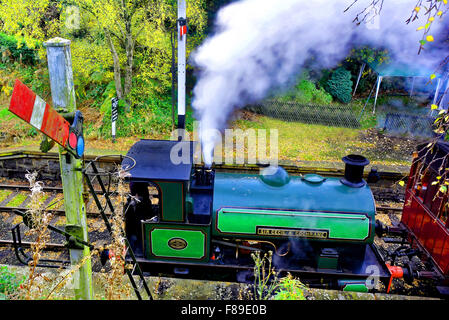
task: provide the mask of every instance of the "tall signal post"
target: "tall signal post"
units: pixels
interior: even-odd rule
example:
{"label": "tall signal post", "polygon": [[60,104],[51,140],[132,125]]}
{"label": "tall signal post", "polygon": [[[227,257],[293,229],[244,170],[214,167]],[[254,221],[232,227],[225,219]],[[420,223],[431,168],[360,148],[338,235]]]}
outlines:
{"label": "tall signal post", "polygon": [[178,18],[177,22],[178,32],[178,129],[185,129],[186,98],[186,51],[187,29],[186,6],[186,0],[178,0]]}
{"label": "tall signal post", "polygon": [[[88,238],[87,228],[86,209],[83,197],[83,177],[82,173],[83,163],[83,159],[78,159],[64,148],[60,146],[59,151],[59,158],[61,170],[61,177],[64,193],[64,206],[67,222],[66,231],[87,242]],[[53,105],[54,108],[61,109],[65,112],[72,113],[76,111],[75,88],[74,89],[70,44],[70,40],[55,38],[44,43],[47,51],[48,64]],[[74,279],[75,298],[80,299],[93,299],[92,282],[92,272],[89,247],[83,246],[78,248],[70,248],[70,254],[71,264],[75,266],[81,264],[81,267],[75,272]],[[82,147],[84,153],[84,143]]]}

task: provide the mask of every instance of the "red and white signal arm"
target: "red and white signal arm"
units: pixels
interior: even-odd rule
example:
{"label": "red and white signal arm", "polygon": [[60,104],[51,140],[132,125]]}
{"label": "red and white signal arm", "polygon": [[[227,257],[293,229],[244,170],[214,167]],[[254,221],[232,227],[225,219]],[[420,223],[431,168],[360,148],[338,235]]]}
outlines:
{"label": "red and white signal arm", "polygon": [[[64,148],[68,150],[78,158],[80,158],[84,152],[84,139],[82,135],[82,117],[78,111],[75,117],[74,125],[72,125],[58,113],[47,103],[19,80],[16,80],[9,110],[20,118],[30,124],[35,128],[46,135]],[[77,122],[75,127],[75,122]]]}

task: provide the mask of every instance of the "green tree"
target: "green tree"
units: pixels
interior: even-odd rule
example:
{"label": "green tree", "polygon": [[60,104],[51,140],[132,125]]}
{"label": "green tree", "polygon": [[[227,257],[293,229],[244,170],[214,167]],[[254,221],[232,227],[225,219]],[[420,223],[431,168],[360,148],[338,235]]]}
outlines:
{"label": "green tree", "polygon": [[[89,15],[86,24],[91,33],[96,34],[98,38],[103,38],[112,56],[117,97],[129,103],[133,82],[136,50],[137,46],[143,49],[139,53],[141,62],[145,62],[146,67],[139,67],[142,74],[151,79],[161,80],[165,84],[169,84],[169,78],[171,50],[170,33],[176,26],[177,12],[176,1],[172,0],[78,0],[71,2],[75,6],[80,6],[82,15]],[[203,31],[206,25],[206,14],[203,0],[188,1],[188,15],[190,27],[194,29],[195,33],[188,52],[192,51],[192,45],[198,44],[198,38],[202,38]],[[150,55],[143,53],[150,51]]]}
{"label": "green tree", "polygon": [[36,40],[43,40],[47,38],[52,37],[58,34],[60,27],[59,15],[61,8],[60,2],[52,0],[2,0],[0,3],[0,30],[10,35],[13,35],[20,39],[19,46],[24,43],[30,48],[35,48],[37,43]]}
{"label": "green tree", "polygon": [[326,87],[326,91],[330,93],[334,97],[343,103],[349,103],[352,98],[351,92],[352,94],[352,86],[351,73],[343,68],[337,68],[332,74],[331,78],[327,82]]}
{"label": "green tree", "polygon": [[[158,87],[146,81],[156,81],[164,88],[169,87],[171,83],[171,32],[176,31],[177,9],[177,0],[70,0],[66,1],[44,0],[5,0],[0,2],[0,30],[9,34],[23,37],[29,47],[33,47],[33,41],[38,40],[43,41],[56,36],[72,39],[72,50],[74,73],[91,82],[93,74],[101,74],[104,80],[114,79],[117,97],[131,103],[131,94],[136,77],[136,71],[141,79],[140,86]],[[192,0],[187,2],[187,16],[189,24],[189,37],[187,55],[203,40],[207,22],[207,0]],[[78,85],[76,90],[83,91],[83,86]],[[140,63],[137,67],[135,61],[137,55]],[[45,50],[40,50],[41,56],[45,56]],[[80,82],[79,78],[75,76],[75,82]]]}

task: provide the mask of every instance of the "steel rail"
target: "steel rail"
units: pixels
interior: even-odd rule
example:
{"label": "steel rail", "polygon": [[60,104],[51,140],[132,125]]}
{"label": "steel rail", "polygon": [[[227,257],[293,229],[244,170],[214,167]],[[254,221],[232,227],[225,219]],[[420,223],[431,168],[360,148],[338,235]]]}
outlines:
{"label": "steel rail", "polygon": [[[27,208],[17,207],[0,206],[0,212],[5,212],[12,213],[16,210],[27,210]],[[45,209],[42,211],[52,213],[58,216],[62,216],[65,215],[65,211],[61,209]],[[86,214],[89,216],[96,216],[100,217],[100,213],[98,212],[87,212]],[[106,215],[111,215],[110,213],[106,213]]]}

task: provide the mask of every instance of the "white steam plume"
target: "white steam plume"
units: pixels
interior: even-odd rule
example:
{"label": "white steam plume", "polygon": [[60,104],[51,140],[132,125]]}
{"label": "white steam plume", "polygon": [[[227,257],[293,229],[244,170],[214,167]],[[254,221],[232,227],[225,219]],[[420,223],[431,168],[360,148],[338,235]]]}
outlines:
{"label": "white steam plume", "polygon": [[204,42],[193,55],[193,64],[199,71],[198,81],[194,89],[193,107],[200,122],[200,135],[205,163],[211,165],[215,140],[209,130],[222,130],[234,110],[263,99],[275,89],[287,87],[300,72],[306,60],[312,56],[320,68],[332,68],[348,55],[350,49],[356,44],[369,44],[387,47],[397,60],[423,62],[432,67],[443,56],[435,53],[436,59],[432,59],[432,55],[426,53],[417,55],[421,33],[416,31],[417,26],[425,24],[423,16],[415,22],[407,25],[405,22],[416,4],[416,0],[386,0],[382,12],[373,25],[363,23],[358,27],[353,22],[355,15],[369,5],[370,1],[361,0],[346,13],[343,11],[354,1],[304,0],[240,0],[225,7],[219,11],[215,25],[215,33]]}

